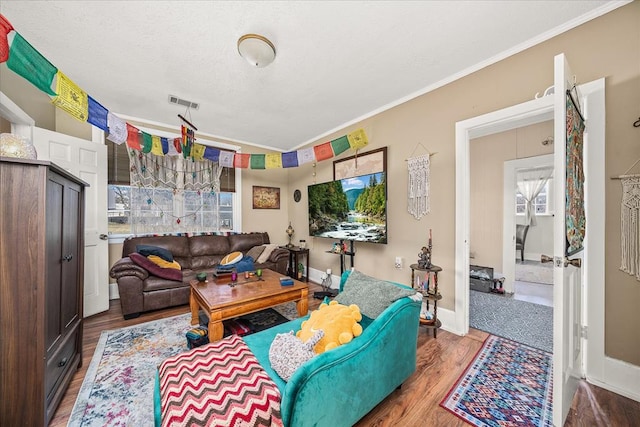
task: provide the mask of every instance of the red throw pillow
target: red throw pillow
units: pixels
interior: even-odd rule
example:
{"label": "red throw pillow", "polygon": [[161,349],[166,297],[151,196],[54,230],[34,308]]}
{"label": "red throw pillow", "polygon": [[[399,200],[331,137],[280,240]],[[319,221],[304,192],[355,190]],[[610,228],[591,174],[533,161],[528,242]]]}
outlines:
{"label": "red throw pillow", "polygon": [[152,275],[170,280],[178,281],[182,281],[182,271],[170,268],[163,268],[159,266],[144,256],[138,253],[132,253],[128,256],[134,263],[148,271]]}

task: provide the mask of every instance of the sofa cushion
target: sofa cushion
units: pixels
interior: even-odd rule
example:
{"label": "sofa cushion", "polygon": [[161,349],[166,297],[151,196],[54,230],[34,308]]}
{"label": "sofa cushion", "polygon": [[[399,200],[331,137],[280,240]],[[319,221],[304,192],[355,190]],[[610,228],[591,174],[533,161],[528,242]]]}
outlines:
{"label": "sofa cushion", "polygon": [[210,236],[194,236],[189,238],[189,245],[191,257],[191,267],[193,270],[211,268],[219,263],[223,256],[231,252],[229,242],[227,236],[208,235]]}
{"label": "sofa cushion", "polygon": [[247,251],[246,256],[248,256],[254,259],[255,260],[257,260],[262,253],[264,251],[265,247],[264,245],[259,245],[253,247]]}
{"label": "sofa cushion", "polygon": [[147,245],[136,245],[136,252],[146,257],[150,255],[154,255],[159,257],[168,262],[173,262],[174,260],[172,253],[168,250],[157,246]]}
{"label": "sofa cushion", "polygon": [[354,269],[345,282],[343,291],[336,296],[335,301],[345,305],[355,304],[359,307],[362,314],[373,319],[377,318],[389,305],[398,299],[416,294],[416,290],[405,288],[401,288],[389,282],[377,279],[366,275]]}
{"label": "sofa cushion", "polygon": [[260,255],[256,261],[258,263],[264,263],[268,261],[272,253],[278,246],[275,244],[266,244],[264,250],[261,255]]}
{"label": "sofa cushion", "polygon": [[229,252],[235,251],[239,251],[244,253],[253,247],[256,246],[270,243],[269,240],[268,234],[264,232],[253,232],[255,233],[250,233],[232,234],[227,237],[229,244]]}
{"label": "sofa cushion", "polygon": [[182,271],[171,268],[164,268],[160,267],[142,255],[134,252],[129,255],[130,259],[135,263],[141,267],[147,270],[151,274],[155,276],[170,280],[182,282]]}

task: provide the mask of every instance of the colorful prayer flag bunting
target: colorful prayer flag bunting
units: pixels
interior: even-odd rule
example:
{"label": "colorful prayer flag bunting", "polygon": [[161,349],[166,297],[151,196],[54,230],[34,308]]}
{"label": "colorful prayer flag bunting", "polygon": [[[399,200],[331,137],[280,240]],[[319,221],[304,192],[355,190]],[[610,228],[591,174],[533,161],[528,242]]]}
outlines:
{"label": "colorful prayer flag bunting", "polygon": [[143,153],[147,153],[151,152],[153,144],[152,139],[152,135],[146,132],[142,131],[139,137],[141,140],[142,147],[142,151]]}
{"label": "colorful prayer flag bunting", "polygon": [[250,159],[251,155],[250,154],[240,153],[236,153],[234,157],[234,167],[237,168],[248,168],[250,163]]}
{"label": "colorful prayer flag bunting", "polygon": [[290,152],[282,153],[282,165],[284,168],[297,167],[298,165],[298,159],[297,152],[294,151]]}
{"label": "colorful prayer flag bunting", "polygon": [[6,62],[8,67],[13,71],[30,82],[40,90],[52,96],[58,95],[51,89],[52,81],[58,70],[23,38],[19,33],[14,31],[14,36],[10,44],[9,57]]}
{"label": "colorful prayer flag bunting", "polygon": [[202,160],[204,159],[205,151],[207,148],[212,148],[201,144],[195,143],[194,143],[191,150],[191,156],[192,156],[194,160]]}
{"label": "colorful prayer flag bunting", "polygon": [[265,169],[265,155],[263,154],[251,154],[250,157],[250,168],[253,169]]}
{"label": "colorful prayer flag bunting", "polygon": [[164,156],[164,153],[163,153],[161,140],[159,136],[152,135],[151,138],[151,153],[158,156]]}
{"label": "colorful prayer flag bunting", "polygon": [[217,148],[213,147],[207,146],[203,154],[204,154],[204,158],[206,158],[211,161],[218,162],[221,150]]}
{"label": "colorful prayer flag bunting", "polygon": [[169,142],[168,138],[162,137],[160,139],[160,143],[163,155],[167,155],[169,151]]}
{"label": "colorful prayer flag bunting", "polygon": [[[4,16],[0,13],[0,63],[7,62],[7,67],[30,82],[40,90],[54,97],[53,103],[81,121],[85,121],[109,133],[107,139],[117,144],[127,143],[130,148],[147,153],[151,152],[155,155],[177,155],[182,153],[185,158],[190,157],[199,160],[203,158],[218,162],[224,167],[233,167],[258,169],[287,168],[299,166],[316,160],[321,161],[340,154],[350,148],[356,150],[369,144],[364,129],[358,129],[345,136],[315,146],[281,154],[245,154],[221,150],[195,143],[195,130],[182,124],[181,129],[181,137],[171,139],[154,136],[139,130],[110,112],[103,106],[79,87],[45,58],[18,33]],[[57,74],[56,91],[51,88],[53,79]]]}
{"label": "colorful prayer flag bunting", "polygon": [[220,153],[219,162],[220,166],[225,167],[232,168],[234,164],[234,152],[223,150],[221,150]]}
{"label": "colorful prayer flag bunting", "polygon": [[282,168],[282,157],[280,153],[276,153],[274,154],[266,154],[265,157],[265,165],[266,169],[269,169]]}
{"label": "colorful prayer flag bunting", "polygon": [[135,150],[142,151],[142,149],[139,138],[139,130],[135,127],[126,122],[127,132],[127,138],[126,142],[128,147]]}
{"label": "colorful prayer flag bunting", "polygon": [[86,122],[88,115],[88,95],[76,84],[63,73],[58,70],[57,75],[56,89],[57,95],[53,100],[54,105],[64,110],[72,116],[82,122]]}
{"label": "colorful prayer flag bunting", "polygon": [[365,147],[368,143],[368,139],[364,130],[365,129],[360,128],[348,134],[347,136],[351,149],[356,150]]}
{"label": "colorful prayer flag bunting", "polygon": [[11,23],[0,13],[0,63],[7,61],[9,54],[8,35],[13,29]]}
{"label": "colorful prayer flag bunting", "polygon": [[121,144],[126,142],[128,135],[126,122],[114,114],[110,112],[107,115],[107,120],[109,131],[107,138],[108,139],[117,144]]}
{"label": "colorful prayer flag bunting", "polygon": [[174,138],[173,143],[175,150],[178,154],[182,153],[182,139],[180,138]]}
{"label": "colorful prayer flag bunting", "polygon": [[88,115],[87,122],[101,129],[106,132],[110,131],[109,130],[108,125],[108,110],[90,96],[88,96]]}
{"label": "colorful prayer flag bunting", "polygon": [[344,137],[341,137],[331,141],[331,145],[333,152],[336,156],[349,149],[350,145],[347,136],[342,136]]}
{"label": "colorful prayer flag bunting", "polygon": [[331,142],[325,142],[327,143],[320,144],[313,147],[315,155],[316,160],[319,161],[325,160],[331,158],[334,154],[331,146]]}
{"label": "colorful prayer flag bunting", "polygon": [[315,160],[315,156],[313,147],[311,147],[307,148],[301,149],[297,151],[298,163],[300,165],[307,163],[312,162]]}

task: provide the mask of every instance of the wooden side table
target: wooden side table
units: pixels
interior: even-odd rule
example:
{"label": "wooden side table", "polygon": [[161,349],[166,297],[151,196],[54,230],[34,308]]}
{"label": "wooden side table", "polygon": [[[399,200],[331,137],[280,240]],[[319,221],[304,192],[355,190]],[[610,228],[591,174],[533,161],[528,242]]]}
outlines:
{"label": "wooden side table", "polygon": [[[419,264],[411,264],[411,287],[421,292],[426,303],[426,309],[429,310],[433,304],[433,319],[426,319],[420,318],[420,324],[430,329],[433,329],[434,334],[434,338],[437,338],[437,331],[441,326],[441,322],[437,317],[437,303],[442,297],[438,289],[438,272],[442,271],[442,268],[433,264],[427,268],[422,268],[417,265]],[[416,288],[415,283],[415,271],[423,271],[429,278],[429,289]]]}
{"label": "wooden side table", "polygon": [[[289,261],[288,274],[295,279],[306,282],[308,282],[309,264],[309,249],[296,246],[290,247],[284,246],[280,247],[289,250]],[[305,270],[306,274],[299,278],[299,270],[298,266],[300,263],[300,257],[304,257],[306,262],[306,266]]]}

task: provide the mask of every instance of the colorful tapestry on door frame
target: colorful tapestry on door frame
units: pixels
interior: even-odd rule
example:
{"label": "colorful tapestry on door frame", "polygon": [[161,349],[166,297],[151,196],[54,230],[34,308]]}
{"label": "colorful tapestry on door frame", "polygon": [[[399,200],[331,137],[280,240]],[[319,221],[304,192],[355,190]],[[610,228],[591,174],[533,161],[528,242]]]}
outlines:
{"label": "colorful tapestry on door frame", "polygon": [[586,227],[586,221],[584,201],[584,180],[583,159],[584,137],[585,124],[569,92],[567,92],[566,103],[566,186],[565,209],[566,239],[567,237],[566,255],[574,254],[582,250]]}

